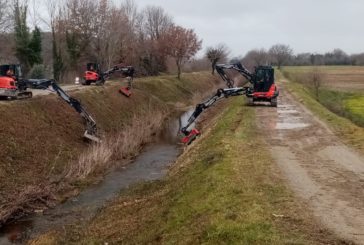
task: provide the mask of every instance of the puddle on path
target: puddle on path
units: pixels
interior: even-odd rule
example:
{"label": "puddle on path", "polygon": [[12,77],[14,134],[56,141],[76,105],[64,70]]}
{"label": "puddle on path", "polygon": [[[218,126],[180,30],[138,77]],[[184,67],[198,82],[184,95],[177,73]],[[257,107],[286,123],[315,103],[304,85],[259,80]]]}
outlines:
{"label": "puddle on path", "polygon": [[299,116],[300,112],[296,109],[296,106],[287,104],[282,104],[284,105],[279,106],[277,110],[278,114],[278,121],[276,124],[275,129],[282,130],[288,130],[305,128],[311,125],[307,123],[305,123],[303,117]]}

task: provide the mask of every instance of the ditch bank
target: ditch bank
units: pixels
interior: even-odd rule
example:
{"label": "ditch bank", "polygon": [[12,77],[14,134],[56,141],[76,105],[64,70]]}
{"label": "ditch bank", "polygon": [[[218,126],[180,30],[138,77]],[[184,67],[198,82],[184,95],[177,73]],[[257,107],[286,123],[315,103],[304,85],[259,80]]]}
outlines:
{"label": "ditch bank", "polygon": [[117,167],[105,175],[102,181],[83,190],[76,196],[68,199],[68,200],[52,209],[46,210],[42,213],[36,213],[22,218],[3,226],[0,230],[0,244],[27,244],[32,242],[28,241],[44,234],[69,227],[80,221],[87,222],[93,218],[103,207],[108,205],[113,199],[117,198],[120,192],[125,190],[130,187],[139,183],[159,180],[167,174],[169,168],[183,151],[183,147],[178,144],[179,140],[178,133],[180,123],[186,124],[189,117],[193,112],[192,108],[180,116],[174,115],[163,124],[163,130],[156,135],[151,142],[144,146],[141,152],[134,158],[130,164]]}
{"label": "ditch bank", "polygon": [[84,142],[82,138],[84,128],[81,118],[74,110],[55,95],[37,97],[30,100],[17,101],[0,104],[0,112],[1,118],[0,125],[0,225],[12,219],[16,219],[33,211],[40,212],[59,203],[76,194],[87,186],[100,180],[108,170],[121,165],[125,165],[139,153],[144,145],[152,140],[158,132],[162,130],[166,120],[175,112],[194,104],[206,95],[211,93],[219,83],[218,79],[207,73],[186,73],[180,81],[172,76],[151,77],[136,80],[134,92],[131,98],[127,98],[117,93],[120,83],[110,83],[103,87],[94,87],[70,94],[80,100],[84,106],[95,119],[102,135],[103,141],[98,145],[92,145]]}

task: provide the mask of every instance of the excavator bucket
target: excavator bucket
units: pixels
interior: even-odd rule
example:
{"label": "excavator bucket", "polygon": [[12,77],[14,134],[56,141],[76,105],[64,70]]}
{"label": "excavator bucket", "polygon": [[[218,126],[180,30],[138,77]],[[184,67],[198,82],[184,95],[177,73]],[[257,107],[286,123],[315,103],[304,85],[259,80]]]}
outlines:
{"label": "excavator bucket", "polygon": [[190,131],[188,135],[182,138],[181,142],[184,144],[190,145],[200,134],[200,132],[196,129],[194,129]]}
{"label": "excavator bucket", "polygon": [[119,90],[120,93],[127,97],[130,97],[132,93],[131,92],[130,88],[126,87],[121,87]]}
{"label": "excavator bucket", "polygon": [[101,140],[96,136],[92,134],[91,134],[86,130],[83,136],[84,138],[94,142],[97,143],[101,143]]}

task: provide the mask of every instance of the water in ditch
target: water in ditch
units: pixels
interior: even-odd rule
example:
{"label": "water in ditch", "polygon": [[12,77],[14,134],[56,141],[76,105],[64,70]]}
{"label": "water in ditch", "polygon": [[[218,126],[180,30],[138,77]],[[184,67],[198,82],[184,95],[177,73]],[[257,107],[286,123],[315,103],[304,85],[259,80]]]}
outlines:
{"label": "water in ditch", "polygon": [[116,197],[122,190],[127,188],[131,185],[144,181],[151,181],[159,179],[166,175],[169,166],[175,161],[182,151],[178,143],[179,139],[177,135],[181,123],[185,125],[193,110],[189,110],[178,117],[168,120],[163,130],[153,143],[147,145],[131,164],[120,168],[106,175],[103,181],[97,185],[88,188],[77,196],[72,198],[52,209],[48,210],[41,214],[33,214],[4,226],[0,231],[0,245],[23,243],[24,241],[32,238],[39,234],[44,233],[50,230],[59,229],[67,225],[80,221],[85,221],[91,218],[109,201]]}

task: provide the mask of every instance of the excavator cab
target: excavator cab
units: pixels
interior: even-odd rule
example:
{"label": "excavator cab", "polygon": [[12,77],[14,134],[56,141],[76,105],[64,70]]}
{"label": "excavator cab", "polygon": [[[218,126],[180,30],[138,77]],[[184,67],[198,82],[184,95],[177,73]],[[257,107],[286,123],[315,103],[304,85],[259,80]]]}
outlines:
{"label": "excavator cab", "polygon": [[87,63],[86,67],[87,69],[87,71],[95,72],[100,73],[100,67],[98,63]]}
{"label": "excavator cab", "polygon": [[274,70],[272,67],[268,66],[260,66],[255,69],[255,73],[256,77],[254,85],[254,91],[257,92],[268,92],[271,87],[274,83]]}
{"label": "excavator cab", "polygon": [[20,65],[16,64],[9,64],[7,65],[0,65],[0,97],[3,98],[16,98],[24,96],[25,97],[31,97],[31,92],[27,92],[26,89],[27,89],[21,81],[22,79],[22,73]]}
{"label": "excavator cab", "polygon": [[255,69],[253,84],[253,88],[252,93],[247,93],[248,101],[248,105],[252,105],[256,102],[269,102],[273,107],[277,107],[277,98],[279,94],[278,88],[276,87],[275,82],[274,72],[274,68],[270,66],[260,66]]}
{"label": "excavator cab", "polygon": [[22,77],[22,73],[21,68],[19,64],[12,64],[8,65],[6,64],[4,65],[0,65],[0,77],[10,77],[15,78],[13,79],[17,81]]}
{"label": "excavator cab", "polygon": [[87,63],[86,66],[86,70],[83,78],[82,85],[90,85],[91,83],[95,83],[98,85],[100,85],[104,83],[104,81],[101,76],[100,73],[101,73],[100,69],[100,65],[97,63]]}

